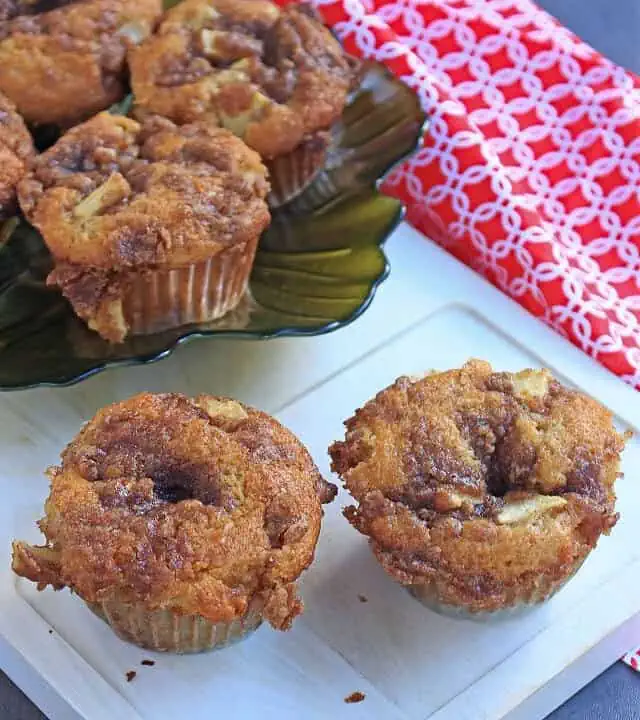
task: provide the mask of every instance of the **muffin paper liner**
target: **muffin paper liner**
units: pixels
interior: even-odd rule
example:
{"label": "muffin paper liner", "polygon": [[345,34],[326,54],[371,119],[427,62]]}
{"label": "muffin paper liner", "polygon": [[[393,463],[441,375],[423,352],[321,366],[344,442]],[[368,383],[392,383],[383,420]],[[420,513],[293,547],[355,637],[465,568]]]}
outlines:
{"label": "muffin paper liner", "polygon": [[224,647],[239,641],[258,628],[263,621],[262,607],[259,603],[251,606],[245,615],[228,623],[222,622],[214,623],[201,616],[177,614],[167,609],[151,611],[142,604],[127,604],[113,601],[98,603],[86,603],[93,613],[105,621],[122,640],[150,650],[183,654],[201,652]]}
{"label": "muffin paper liner", "polygon": [[567,576],[561,579],[551,579],[543,575],[538,578],[534,587],[527,591],[515,592],[504,607],[493,611],[472,611],[466,607],[440,601],[437,588],[434,583],[408,585],[406,588],[410,594],[429,609],[442,615],[459,619],[471,620],[481,622],[502,620],[517,617],[534,609],[555,595],[578,571],[583,564],[586,558],[580,558],[574,565]]}
{"label": "muffin paper liner", "polygon": [[268,199],[269,207],[276,209],[290,202],[303,192],[313,181],[324,164],[329,140],[328,134],[318,133],[305,141],[290,153],[266,162],[269,173],[269,178],[271,189]]}
{"label": "muffin paper liner", "polygon": [[220,318],[238,305],[246,292],[257,247],[257,239],[241,248],[228,248],[206,261],[179,268],[165,269],[146,272],[132,279],[123,300],[123,313],[133,335],[150,334],[171,328],[189,324],[207,322]]}

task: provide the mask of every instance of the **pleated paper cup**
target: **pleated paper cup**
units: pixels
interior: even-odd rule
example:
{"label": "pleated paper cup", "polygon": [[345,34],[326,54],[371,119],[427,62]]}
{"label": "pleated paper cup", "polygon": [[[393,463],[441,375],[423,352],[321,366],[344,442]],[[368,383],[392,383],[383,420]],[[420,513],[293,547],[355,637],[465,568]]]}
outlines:
{"label": "pleated paper cup", "polygon": [[182,654],[203,652],[228,646],[246,637],[259,627],[263,619],[262,605],[258,603],[251,606],[245,615],[230,622],[221,622],[215,623],[201,616],[195,615],[180,615],[168,609],[149,610],[142,604],[128,604],[115,601],[108,601],[100,603],[87,603],[88,607],[111,627],[118,637],[125,641],[149,650]]}
{"label": "pleated paper cup", "polygon": [[325,161],[329,139],[329,134],[320,132],[307,139],[290,153],[275,158],[266,162],[271,190],[267,199],[271,209],[276,209],[285,205],[300,195],[314,180],[323,167]]}
{"label": "pleated paper cup", "polygon": [[129,333],[135,335],[150,334],[189,324],[211,322],[224,316],[239,304],[246,292],[258,242],[258,238],[241,248],[234,247],[226,249],[208,260],[177,268],[148,271],[132,277],[123,300],[123,312],[130,329]]}
{"label": "pleated paper cup", "polygon": [[586,558],[582,557],[576,561],[568,574],[561,578],[551,578],[541,574],[536,580],[533,586],[526,589],[514,587],[511,594],[506,600],[503,607],[493,610],[487,610],[475,611],[463,605],[456,605],[443,601],[440,594],[436,583],[414,584],[405,586],[409,593],[422,604],[431,610],[444,616],[481,622],[496,621],[517,617],[530,611],[541,605],[562,589],[567,582],[576,574],[584,562]]}

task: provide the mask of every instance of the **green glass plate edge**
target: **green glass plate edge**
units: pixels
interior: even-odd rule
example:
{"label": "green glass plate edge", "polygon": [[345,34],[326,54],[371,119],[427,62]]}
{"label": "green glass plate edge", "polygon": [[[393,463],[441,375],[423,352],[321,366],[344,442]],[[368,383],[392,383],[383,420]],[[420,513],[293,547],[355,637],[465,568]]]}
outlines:
{"label": "green glass plate edge", "polygon": [[[153,363],[171,355],[176,348],[194,339],[214,337],[263,340],[284,337],[307,337],[326,334],[348,325],[360,317],[369,308],[378,288],[390,273],[390,266],[383,249],[384,243],[403,219],[406,209],[398,200],[392,199],[380,192],[380,187],[391,172],[421,147],[424,133],[428,124],[428,118],[420,108],[418,99],[415,95],[415,131],[412,143],[408,150],[396,157],[381,170],[379,175],[373,183],[366,183],[370,201],[385,199],[389,213],[388,220],[376,239],[371,241],[370,245],[377,248],[383,268],[378,276],[371,281],[367,294],[355,310],[344,318],[331,320],[319,326],[281,326],[261,330],[238,328],[201,328],[190,326],[175,329],[175,334],[162,349],[120,358],[98,359],[87,367],[57,374],[54,378],[46,378],[25,382],[0,381],[0,391],[6,391],[30,389],[41,387],[68,387],[87,379],[107,369]],[[402,85],[401,81],[390,73],[382,64],[367,60],[365,66],[385,75],[390,84]],[[353,192],[353,197],[365,197],[367,192]],[[90,357],[77,359],[84,363],[90,363]],[[302,218],[306,214],[302,210],[298,210]],[[294,201],[292,213],[296,213]],[[72,364],[75,358],[69,358]]]}

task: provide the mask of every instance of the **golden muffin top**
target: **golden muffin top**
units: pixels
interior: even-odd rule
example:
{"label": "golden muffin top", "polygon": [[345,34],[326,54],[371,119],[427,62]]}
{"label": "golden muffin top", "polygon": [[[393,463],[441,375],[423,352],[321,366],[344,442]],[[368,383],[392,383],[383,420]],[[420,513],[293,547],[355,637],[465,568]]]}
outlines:
{"label": "golden muffin top", "polygon": [[229,246],[243,246],[260,235],[270,218],[265,199],[268,189],[265,170],[258,155],[228,131],[201,123],[177,127],[167,120],[151,119],[142,124],[128,118],[102,113],[66,133],[56,144],[37,158],[19,188],[20,204],[26,216],[41,232],[57,263],[118,270],[159,266],[176,267],[211,258]]}
{"label": "golden muffin top", "polygon": [[327,128],[340,116],[354,75],[352,63],[344,54],[340,45],[308,6],[288,6],[283,9],[266,0],[185,0],[167,12],[156,34],[131,53],[130,64],[137,117],[155,112],[180,124],[204,119],[230,129],[265,158],[271,158],[291,151],[309,135]]}
{"label": "golden muffin top", "polygon": [[0,221],[12,215],[16,210],[16,187],[18,182],[26,172],[27,163],[34,154],[34,148],[31,136],[23,120],[16,111],[15,106],[11,101],[0,93]]}
{"label": "golden muffin top", "polygon": [[311,562],[320,528],[321,504],[334,498],[336,488],[323,480],[306,449],[293,434],[268,415],[229,399],[202,395],[192,400],[180,394],[143,394],[102,409],[63,452],[61,467],[50,469],[51,491],[40,526],[48,541],[43,548],[15,543],[13,570],[43,586],[69,587],[90,603],[114,598],[121,602],[142,601],[150,609],[167,607],[184,614],[200,614],[215,622],[242,616],[252,600],[263,600],[267,618],[275,628],[286,628],[302,608],[293,582]]}
{"label": "golden muffin top", "polygon": [[346,421],[346,439],[329,448],[334,468],[359,504],[344,511],[354,526],[372,539],[373,549],[387,570],[404,584],[447,580],[451,602],[467,604],[477,610],[498,608],[510,584],[526,582],[540,572],[561,576],[594,546],[601,533],[607,533],[616,521],[614,484],[625,439],[613,426],[611,413],[591,398],[562,386],[547,370],[525,370],[518,373],[494,372],[488,363],[474,360],[457,370],[431,374],[418,380],[401,377]]}
{"label": "golden muffin top", "polygon": [[61,0],[0,0],[0,88],[15,104],[28,122],[38,124],[51,123],[68,126],[104,109],[122,97],[126,90],[126,52],[150,34],[162,12],[162,0],[84,0],[76,2]]}

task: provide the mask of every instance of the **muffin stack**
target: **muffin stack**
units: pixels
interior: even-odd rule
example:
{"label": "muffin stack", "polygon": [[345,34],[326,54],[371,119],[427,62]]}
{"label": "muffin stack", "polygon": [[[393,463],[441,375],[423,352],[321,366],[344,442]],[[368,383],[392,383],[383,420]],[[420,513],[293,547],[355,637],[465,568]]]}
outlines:
{"label": "muffin stack", "polygon": [[[85,0],[42,4],[14,0],[0,10],[0,89],[9,100],[0,99],[0,159],[7,157],[0,175],[0,219],[16,212],[16,196],[26,219],[40,231],[55,263],[48,283],[59,288],[80,318],[103,338],[117,344],[131,335],[152,333],[173,327],[216,320],[237,306],[244,297],[260,235],[268,225],[269,162],[276,180],[289,164],[302,169],[298,192],[322,162],[325,132],[341,113],[355,73],[337,41],[308,8],[291,6],[284,11],[266,0],[186,0],[163,15],[159,0]],[[34,160],[29,135],[17,112],[33,127],[53,124],[66,133]],[[100,112],[126,95],[129,73],[133,95],[133,118]]]}

